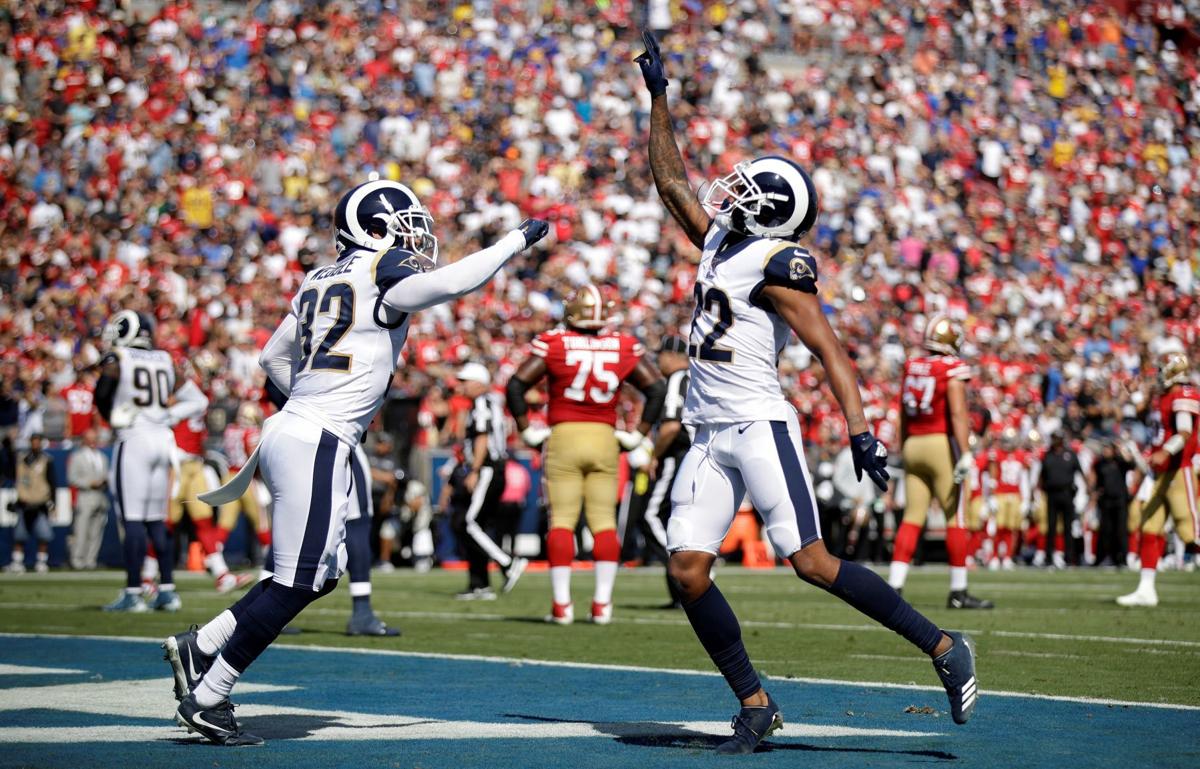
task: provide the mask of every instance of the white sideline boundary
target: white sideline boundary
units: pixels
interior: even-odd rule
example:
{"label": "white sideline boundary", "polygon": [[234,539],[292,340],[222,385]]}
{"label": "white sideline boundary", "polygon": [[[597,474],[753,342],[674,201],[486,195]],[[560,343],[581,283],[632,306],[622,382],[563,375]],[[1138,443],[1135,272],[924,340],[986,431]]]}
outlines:
{"label": "white sideline boundary", "polygon": [[[1163,647],[1200,648],[1200,641],[1112,636],[1051,633],[974,628],[958,628],[963,631],[978,636],[1075,642],[1091,642]],[[741,620],[741,627],[788,630],[814,630],[840,632],[873,632],[892,633],[889,629],[876,624],[801,623],[780,621]],[[515,616],[496,613],[410,611],[378,611],[381,617],[451,621],[500,622],[513,620]],[[0,609],[61,610],[76,610],[96,608],[92,606],[26,602],[0,602]],[[613,619],[614,624],[689,627],[688,621],[645,617],[619,616]],[[330,616],[346,616],[345,610],[309,606],[305,611],[309,615]],[[42,635],[49,637],[73,637],[66,635],[42,634],[26,634],[27,636]],[[101,636],[108,639],[117,636]]]}
{"label": "white sideline boundary", "polygon": [[[371,649],[317,645],[273,644],[275,648],[306,651],[377,655],[408,658],[480,662],[509,665],[513,667],[530,666],[622,672],[650,673],[687,676],[720,677],[719,672],[598,663],[527,659],[482,655]],[[1200,706],[1056,695],[996,690],[983,690],[983,694],[1000,697],[1033,699],[1110,707],[1137,707],[1169,710],[1200,711]],[[941,687],[927,685],[856,681],[807,677],[775,677],[775,680],[818,685],[844,686],[860,688],[877,688],[920,691],[942,691]],[[161,644],[158,640],[145,637],[17,633],[1,632],[0,638],[45,638],[132,642],[151,644]]]}

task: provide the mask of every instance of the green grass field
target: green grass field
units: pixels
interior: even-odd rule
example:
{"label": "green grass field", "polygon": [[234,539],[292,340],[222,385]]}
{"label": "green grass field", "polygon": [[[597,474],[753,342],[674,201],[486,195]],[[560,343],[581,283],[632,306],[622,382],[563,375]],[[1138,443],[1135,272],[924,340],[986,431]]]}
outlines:
{"label": "green grass field", "polygon": [[[1159,575],[1160,607],[1150,610],[1121,609],[1111,599],[1134,588],[1136,575],[1100,571],[973,573],[972,591],[998,602],[996,611],[952,612],[944,608],[947,577],[944,569],[917,570],[911,575],[905,596],[941,626],[972,630],[979,645],[979,676],[984,689],[1200,706],[1200,574],[1166,573]],[[664,599],[662,570],[625,570],[618,579],[614,623],[604,628],[578,622],[572,627],[549,626],[540,621],[549,604],[549,582],[546,573],[528,573],[514,592],[493,602],[457,602],[451,597],[466,581],[463,573],[437,571],[423,575],[406,572],[374,576],[376,611],[391,624],[401,627],[405,635],[398,639],[350,638],[342,635],[350,604],[346,587],[305,611],[296,624],[305,632],[285,639],[290,643],[708,670],[709,664],[682,613],[655,609]],[[822,592],[805,585],[783,570],[768,572],[726,568],[717,579],[743,623],[745,642],[758,668],[767,675],[937,685],[927,660],[901,640]],[[214,593],[207,577],[180,575],[184,610],[175,615],[108,615],[97,608],[117,595],[122,577],[117,573],[0,576],[0,630],[7,632],[162,637],[191,623],[205,622],[232,600]],[[574,582],[576,607],[582,614],[590,603],[591,575],[580,572]]]}

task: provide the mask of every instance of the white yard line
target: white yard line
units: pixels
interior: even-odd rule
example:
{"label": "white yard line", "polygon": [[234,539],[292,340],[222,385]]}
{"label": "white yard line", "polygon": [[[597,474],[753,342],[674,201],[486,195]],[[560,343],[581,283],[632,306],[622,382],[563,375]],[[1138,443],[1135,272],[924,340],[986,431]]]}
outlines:
{"label": "white yard line", "polygon": [[[526,659],[497,656],[334,647],[313,645],[273,644],[278,648],[306,651],[390,656],[406,658],[433,659],[494,663],[514,666],[528,666],[692,676],[718,676],[717,671],[707,671],[583,662]],[[1094,705],[1141,707],[1174,710],[1200,711],[1200,706],[1031,693],[993,690],[984,690],[989,696],[1026,698]],[[900,684],[888,682],[872,682],[804,677],[789,677],[781,680],[820,685],[935,691],[941,691],[941,687],[913,684]],[[127,636],[55,635],[17,633],[0,633],[0,637],[25,638],[72,638],[103,641],[113,640],[159,644],[159,640]]]}

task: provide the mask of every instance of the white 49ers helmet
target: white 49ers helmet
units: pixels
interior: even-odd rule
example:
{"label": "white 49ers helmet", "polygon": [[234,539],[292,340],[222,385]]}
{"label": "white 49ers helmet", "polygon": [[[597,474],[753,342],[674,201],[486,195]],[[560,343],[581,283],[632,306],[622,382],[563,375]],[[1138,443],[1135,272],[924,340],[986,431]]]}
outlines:
{"label": "white 49ers helmet", "polygon": [[949,317],[940,313],[931,316],[927,321],[924,332],[924,346],[929,351],[946,355],[957,355],[962,345],[963,339],[963,333],[961,327]]}
{"label": "white 49ers helmet", "polygon": [[612,308],[612,302],[605,300],[598,286],[594,284],[588,284],[575,290],[566,300],[564,307],[564,320],[569,327],[584,330],[598,330],[607,325],[609,320],[609,312]]}

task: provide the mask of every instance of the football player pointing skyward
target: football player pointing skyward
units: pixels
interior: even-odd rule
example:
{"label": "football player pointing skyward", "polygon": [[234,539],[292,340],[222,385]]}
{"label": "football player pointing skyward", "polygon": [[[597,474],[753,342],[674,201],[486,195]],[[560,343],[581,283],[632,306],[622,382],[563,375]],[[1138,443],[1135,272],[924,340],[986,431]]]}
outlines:
{"label": "football player pointing skyward", "polygon": [[964,633],[943,633],[870,570],[832,556],[823,544],[810,475],[806,467],[798,420],[779,383],[777,359],[793,330],[824,365],[832,391],[845,414],[856,471],[886,489],[886,451],[867,428],[854,367],[826,318],[817,295],[818,260],[797,242],[816,223],[818,199],[810,177],[800,166],[783,157],[762,157],[738,164],[730,174],[712,184],[702,203],[690,188],[674,134],[666,96],[667,79],[656,39],[646,32],[646,51],[637,58],[652,101],[649,159],[657,190],[667,209],[702,253],[695,285],[696,306],[689,339],[690,383],[683,420],[696,430],[694,442],[682,462],[671,495],[673,509],[668,525],[669,569],[695,633],[741,703],[732,737],[717,748],[719,753],[749,753],[782,722],[779,706],[765,691],[743,645],[738,619],[709,574],[742,498],[748,493],[776,552],[787,558],[800,578],[827,591],[909,640],[930,657],[949,695],[953,720],[963,724],[970,717],[977,698],[973,643]]}

